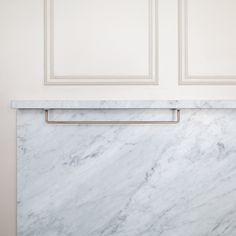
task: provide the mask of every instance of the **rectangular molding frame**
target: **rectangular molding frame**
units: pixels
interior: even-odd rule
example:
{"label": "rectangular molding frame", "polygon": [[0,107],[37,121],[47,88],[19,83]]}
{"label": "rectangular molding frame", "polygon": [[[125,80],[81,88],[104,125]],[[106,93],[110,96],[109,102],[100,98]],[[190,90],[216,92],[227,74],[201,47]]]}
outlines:
{"label": "rectangular molding frame", "polygon": [[178,0],[178,5],[179,37],[179,84],[182,85],[236,85],[236,75],[229,75],[221,76],[217,75],[209,76],[210,75],[203,76],[205,75],[199,76],[191,75],[189,74],[188,65],[189,61],[188,60],[188,9],[188,0]]}
{"label": "rectangular molding frame", "polygon": [[53,32],[54,24],[54,0],[44,0],[45,8],[45,48],[45,85],[158,85],[158,20],[158,0],[147,0],[149,5],[149,76],[135,75],[122,76],[104,75],[86,76],[69,75],[65,75],[55,76],[54,71],[54,48],[53,50],[54,38]]}

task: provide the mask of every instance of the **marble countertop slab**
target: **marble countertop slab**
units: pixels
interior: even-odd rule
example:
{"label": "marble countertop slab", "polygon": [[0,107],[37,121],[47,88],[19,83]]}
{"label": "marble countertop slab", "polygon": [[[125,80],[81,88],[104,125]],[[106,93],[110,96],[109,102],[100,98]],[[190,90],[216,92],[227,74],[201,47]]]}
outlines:
{"label": "marble countertop slab", "polygon": [[15,100],[11,102],[11,107],[17,109],[112,109],[143,108],[143,109],[147,108],[168,109],[236,109],[236,100]]}

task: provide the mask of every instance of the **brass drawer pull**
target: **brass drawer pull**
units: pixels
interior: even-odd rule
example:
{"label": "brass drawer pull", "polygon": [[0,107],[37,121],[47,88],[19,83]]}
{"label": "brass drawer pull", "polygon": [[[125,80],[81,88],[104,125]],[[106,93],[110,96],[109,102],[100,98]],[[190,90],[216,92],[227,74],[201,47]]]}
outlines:
{"label": "brass drawer pull", "polygon": [[116,120],[112,121],[107,120],[97,121],[67,121],[57,120],[59,121],[53,120],[49,120],[49,110],[45,110],[45,121],[47,124],[64,125],[159,125],[178,124],[180,121],[180,110],[176,109],[173,109],[175,112],[176,119],[175,120],[165,121],[144,121],[139,120],[135,121],[130,121],[126,120],[120,121]]}

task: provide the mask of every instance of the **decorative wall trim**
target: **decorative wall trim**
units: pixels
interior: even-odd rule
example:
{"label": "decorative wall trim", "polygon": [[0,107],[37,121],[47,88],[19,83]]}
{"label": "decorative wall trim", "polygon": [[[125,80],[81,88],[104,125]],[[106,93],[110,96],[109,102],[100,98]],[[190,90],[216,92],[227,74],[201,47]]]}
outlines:
{"label": "decorative wall trim", "polygon": [[179,84],[182,85],[236,85],[236,75],[222,75],[224,76],[214,75],[210,76],[208,75],[204,75],[198,76],[189,74],[188,63],[189,65],[188,57],[189,53],[188,52],[188,29],[189,25],[188,18],[188,0],[178,0],[179,30]]}
{"label": "decorative wall trim", "polygon": [[99,75],[89,76],[65,75],[55,76],[54,71],[54,37],[53,33],[54,23],[53,21],[54,17],[54,0],[45,0],[45,84],[48,85],[147,85],[158,84],[158,0],[147,0],[149,3],[149,75],[132,75],[127,76]]}

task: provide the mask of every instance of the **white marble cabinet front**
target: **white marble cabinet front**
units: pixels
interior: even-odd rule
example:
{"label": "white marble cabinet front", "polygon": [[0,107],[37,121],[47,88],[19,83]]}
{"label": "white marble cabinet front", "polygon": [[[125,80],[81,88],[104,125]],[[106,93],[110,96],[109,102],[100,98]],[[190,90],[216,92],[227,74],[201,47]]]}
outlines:
{"label": "white marble cabinet front", "polygon": [[[181,122],[176,125],[132,126],[76,126],[50,125],[45,123],[43,109],[29,109],[27,110],[18,110],[17,118],[18,172],[18,236],[112,236],[220,236],[236,236],[236,144],[236,109],[181,109]],[[131,110],[126,110],[121,118],[132,119],[139,119],[144,115],[150,119],[171,119],[169,110],[158,110],[155,114],[145,110],[138,115]],[[78,110],[59,110],[50,114],[52,119],[76,119],[84,115]]]}

